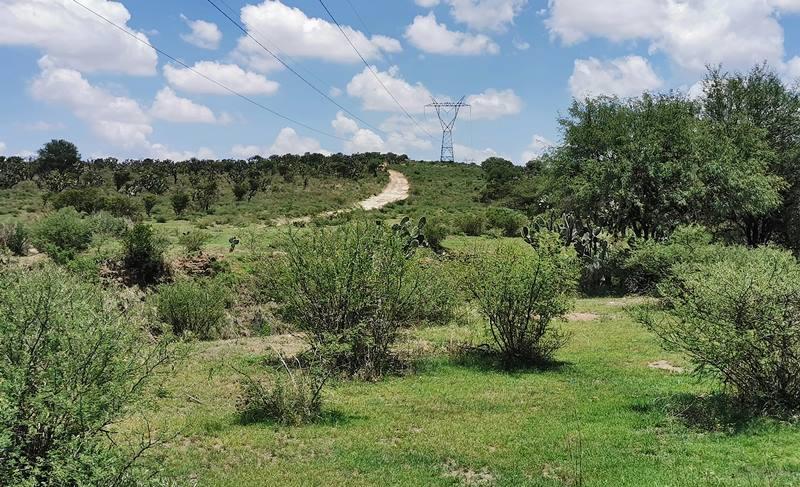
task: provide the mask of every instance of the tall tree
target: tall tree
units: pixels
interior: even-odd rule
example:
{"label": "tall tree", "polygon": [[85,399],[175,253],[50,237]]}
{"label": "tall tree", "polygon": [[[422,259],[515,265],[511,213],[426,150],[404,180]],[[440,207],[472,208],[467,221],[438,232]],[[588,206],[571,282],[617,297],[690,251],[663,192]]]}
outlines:
{"label": "tall tree", "polygon": [[81,156],[75,144],[62,139],[56,140],[54,139],[44,145],[38,152],[39,169],[41,173],[48,173],[52,171],[57,171],[60,173],[71,172],[78,168],[81,161]]}

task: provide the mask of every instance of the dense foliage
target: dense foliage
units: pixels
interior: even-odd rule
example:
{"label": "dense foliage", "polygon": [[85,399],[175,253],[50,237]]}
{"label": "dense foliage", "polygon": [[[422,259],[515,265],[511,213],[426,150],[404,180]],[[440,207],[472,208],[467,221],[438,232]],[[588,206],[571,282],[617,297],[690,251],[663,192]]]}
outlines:
{"label": "dense foliage", "polygon": [[127,452],[108,441],[111,425],[131,410],[159,370],[173,359],[167,339],[148,344],[129,313],[121,316],[117,304],[104,293],[53,266],[35,270],[0,273],[0,483],[7,485],[141,485],[147,477],[139,477],[134,461],[151,444],[141,444],[134,452]]}
{"label": "dense foliage", "polygon": [[775,412],[791,412],[800,409],[800,272],[798,261],[787,252],[771,248],[748,250],[730,248],[724,260],[704,265],[678,265],[674,277],[658,285],[666,308],[666,316],[645,311],[639,313],[640,319],[661,338],[667,348],[685,353],[696,366],[698,372],[717,376],[740,397],[753,405]]}

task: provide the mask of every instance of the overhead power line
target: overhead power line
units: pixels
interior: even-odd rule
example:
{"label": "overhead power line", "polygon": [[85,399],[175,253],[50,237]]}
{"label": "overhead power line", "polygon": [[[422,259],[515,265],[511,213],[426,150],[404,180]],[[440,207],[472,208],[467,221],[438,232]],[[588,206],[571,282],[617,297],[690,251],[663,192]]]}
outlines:
{"label": "overhead power line", "polygon": [[234,95],[268,112],[277,117],[287,121],[293,124],[324,136],[345,141],[350,140],[313,127],[274,110],[250,97],[239,92],[208,76],[202,73],[147,41],[139,37],[134,33],[110,20],[101,14],[95,11],[78,0],[71,0],[76,4],[94,15],[137,41],[149,47],[155,51],[210,82],[220,87]]}
{"label": "overhead power line", "polygon": [[312,83],[275,53],[254,36],[242,25],[227,13],[212,0],[206,0],[210,4],[249,38],[255,42],[258,46],[278,61],[282,65],[320,95],[340,109],[365,125],[377,131],[385,134],[384,131],[367,122],[335,100],[329,95]]}
{"label": "overhead power line", "polygon": [[383,82],[375,71],[360,52],[327,6],[323,0],[319,0],[319,2],[342,34],[364,64],[387,93],[403,112],[414,124],[428,135],[428,137],[433,138],[433,137],[403,106]]}

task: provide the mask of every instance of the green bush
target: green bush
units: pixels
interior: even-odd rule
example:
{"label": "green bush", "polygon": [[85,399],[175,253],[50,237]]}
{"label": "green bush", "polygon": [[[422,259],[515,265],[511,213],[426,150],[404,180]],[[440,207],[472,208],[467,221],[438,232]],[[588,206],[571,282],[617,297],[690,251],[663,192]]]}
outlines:
{"label": "green bush", "polygon": [[573,249],[563,249],[557,235],[547,232],[543,232],[536,236],[538,242],[535,248],[521,248],[517,245],[505,244],[492,251],[476,256],[466,279],[467,288],[487,320],[489,330],[504,367],[509,367],[545,364],[551,360],[554,353],[566,343],[567,335],[553,327],[552,320],[562,316],[570,310],[573,303],[579,271],[577,262]]}
{"label": "green bush", "polygon": [[218,338],[226,320],[226,308],[230,300],[230,295],[227,289],[220,281],[208,279],[193,280],[189,279],[184,279],[171,284],[162,285],[158,288],[157,301],[157,309],[160,320],[171,326],[174,334],[184,336],[188,335],[203,340]]}
{"label": "green bush", "polygon": [[92,216],[89,220],[93,233],[100,236],[118,238],[122,238],[129,231],[129,222],[122,218],[116,217],[107,212],[103,211]]}
{"label": "green bush", "polygon": [[178,243],[186,248],[186,252],[190,254],[200,252],[203,246],[211,237],[210,233],[200,230],[191,230],[182,234],[178,238]]}
{"label": "green bush", "polygon": [[29,243],[29,232],[23,224],[19,222],[15,224],[8,224],[0,226],[0,247],[5,247],[13,254],[17,256],[23,256],[27,254]]}
{"label": "green bush", "polygon": [[59,209],[68,207],[72,207],[83,213],[90,214],[98,212],[104,209],[106,205],[106,199],[104,194],[99,188],[82,188],[78,189],[67,189],[61,192],[50,195],[48,199],[51,206],[55,209]]}
{"label": "green bush", "polygon": [[722,261],[703,264],[680,264],[674,270],[674,276],[659,284],[666,314],[656,313],[651,307],[639,310],[636,317],[659,336],[667,349],[683,352],[695,365],[698,373],[716,376],[737,395],[754,406],[776,413],[800,411],[800,264],[790,253],[772,248],[751,249],[735,248],[729,250]]}
{"label": "green bush", "polygon": [[152,212],[155,207],[158,203],[158,197],[151,194],[143,195],[142,202],[145,212],[148,217],[152,217]]}
{"label": "green bush", "polygon": [[131,279],[136,283],[142,285],[153,284],[167,272],[163,257],[166,246],[166,241],[155,234],[151,226],[139,223],[135,225],[125,236],[123,240],[124,253],[123,264]]}
{"label": "green bush", "polygon": [[91,222],[85,219],[72,207],[67,207],[45,217],[35,223],[32,233],[34,245],[52,257],[56,262],[63,263],[74,258],[77,253],[86,250],[91,242],[92,236],[92,227]]}
{"label": "green bush", "polygon": [[527,218],[524,214],[508,208],[503,208],[493,207],[486,210],[486,222],[490,228],[495,228],[501,230],[504,236],[511,237],[520,236],[520,232],[522,228],[527,222]]}
{"label": "green bush", "polygon": [[291,233],[285,243],[286,255],[266,259],[258,274],[262,290],[279,304],[278,312],[282,318],[302,330],[312,350],[337,356],[331,363],[349,375],[379,376],[392,370],[397,363],[392,348],[398,338],[400,330],[414,322],[414,303],[417,296],[424,296],[424,287],[420,281],[417,258],[408,258],[407,239],[386,226],[360,222],[331,229],[325,228],[303,233]]}
{"label": "green bush", "polygon": [[459,229],[464,235],[471,236],[480,236],[484,234],[486,223],[486,216],[481,212],[470,212],[462,215],[458,220],[458,225]]}
{"label": "green bush", "polygon": [[657,290],[657,284],[672,275],[672,270],[676,265],[684,263],[700,263],[709,262],[717,258],[725,252],[723,247],[712,244],[712,236],[707,230],[698,226],[685,226],[677,228],[666,242],[659,242],[651,240],[646,240],[634,242],[630,254],[623,263],[623,269],[625,276],[625,286],[629,292],[649,293]]}
{"label": "green bush", "polygon": [[443,250],[442,243],[445,239],[445,238],[451,234],[451,228],[443,222],[441,218],[436,218],[427,221],[426,225],[424,227],[423,231],[427,245],[436,252],[439,252]]}
{"label": "green bush", "polygon": [[241,382],[242,390],[237,400],[237,410],[242,421],[247,423],[269,421],[285,425],[299,425],[312,422],[320,417],[322,409],[322,392],[327,378],[324,371],[309,369],[291,369],[284,363],[284,369],[278,372],[267,382],[245,376]]}
{"label": "green bush", "polygon": [[188,207],[191,201],[190,197],[187,193],[183,192],[177,192],[171,196],[170,201],[176,216],[181,216]]}
{"label": "green bush", "polygon": [[135,221],[141,219],[142,206],[138,200],[131,197],[120,195],[116,195],[108,198],[105,204],[105,209],[114,216],[127,218]]}
{"label": "green bush", "polygon": [[130,313],[123,312],[109,295],[58,268],[48,266],[37,270],[13,271],[0,274],[0,483],[11,486],[110,485],[141,485],[148,482],[137,452],[149,444],[138,446],[132,452],[108,441],[107,430],[130,413],[152,381],[175,356],[167,337],[154,343],[144,339]]}

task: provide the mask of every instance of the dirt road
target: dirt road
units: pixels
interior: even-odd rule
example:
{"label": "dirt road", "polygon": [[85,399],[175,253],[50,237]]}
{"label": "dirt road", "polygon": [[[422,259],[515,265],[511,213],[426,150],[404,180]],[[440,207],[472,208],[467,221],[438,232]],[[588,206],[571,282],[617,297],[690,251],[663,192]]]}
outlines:
{"label": "dirt road", "polygon": [[[403,173],[392,170],[388,170],[390,181],[380,193],[358,203],[354,207],[343,209],[324,212],[318,216],[333,216],[352,211],[356,209],[362,209],[368,211],[379,209],[391,203],[404,200],[408,198],[410,193],[410,185],[407,179]],[[278,225],[282,225],[300,223],[310,223],[312,216],[306,216],[292,219],[280,218],[274,221]]]}

